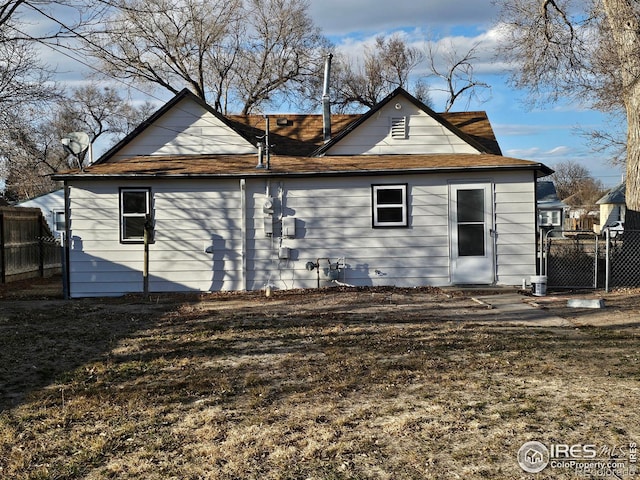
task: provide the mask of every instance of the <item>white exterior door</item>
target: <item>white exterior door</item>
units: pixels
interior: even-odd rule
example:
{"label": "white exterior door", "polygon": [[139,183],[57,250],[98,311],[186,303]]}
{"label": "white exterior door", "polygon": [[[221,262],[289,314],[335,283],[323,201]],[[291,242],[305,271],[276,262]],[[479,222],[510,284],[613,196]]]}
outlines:
{"label": "white exterior door", "polygon": [[493,230],[493,204],[492,185],[488,183],[476,184],[451,184],[449,188],[450,230],[451,280],[452,284],[493,284],[495,280]]}

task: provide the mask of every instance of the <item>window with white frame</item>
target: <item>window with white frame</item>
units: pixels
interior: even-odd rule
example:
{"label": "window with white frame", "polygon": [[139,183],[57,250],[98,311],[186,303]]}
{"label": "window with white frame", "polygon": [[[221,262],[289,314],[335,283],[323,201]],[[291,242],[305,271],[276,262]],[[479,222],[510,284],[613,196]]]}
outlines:
{"label": "window with white frame", "polygon": [[120,240],[124,243],[140,243],[144,241],[144,236],[145,224],[151,217],[151,193],[149,188],[120,188]]}
{"label": "window with white frame", "polygon": [[544,225],[561,226],[561,210],[540,210],[539,215],[539,224]]}
{"label": "window with white frame", "polygon": [[53,213],[53,217],[54,231],[57,232],[64,232],[65,230],[66,225],[65,218],[65,212],[61,210],[54,210]]}
{"label": "window with white frame", "polygon": [[408,227],[407,184],[402,184],[400,185],[372,185],[372,205],[373,227]]}

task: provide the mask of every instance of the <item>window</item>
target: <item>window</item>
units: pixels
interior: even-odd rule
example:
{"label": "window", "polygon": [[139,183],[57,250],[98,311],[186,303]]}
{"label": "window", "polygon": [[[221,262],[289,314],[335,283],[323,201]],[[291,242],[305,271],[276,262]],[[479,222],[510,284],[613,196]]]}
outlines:
{"label": "window", "polygon": [[542,226],[546,225],[561,226],[561,210],[540,210],[539,215],[539,224]]}
{"label": "window", "polygon": [[458,239],[458,257],[471,256],[485,256],[485,189],[458,189],[456,198]]}
{"label": "window", "polygon": [[403,117],[391,117],[391,123],[390,127],[391,137],[395,139],[407,139],[407,117],[401,116]]}
{"label": "window", "polygon": [[407,184],[403,185],[372,185],[372,192],[373,218],[373,227],[408,227],[407,196]]}
{"label": "window", "polygon": [[124,243],[140,243],[144,241],[144,234],[145,222],[150,216],[151,209],[150,194],[150,189],[142,188],[122,188],[120,191],[120,211],[121,215],[120,222],[120,240]]}
{"label": "window", "polygon": [[54,231],[57,232],[64,232],[66,227],[65,220],[65,211],[55,210],[53,212]]}

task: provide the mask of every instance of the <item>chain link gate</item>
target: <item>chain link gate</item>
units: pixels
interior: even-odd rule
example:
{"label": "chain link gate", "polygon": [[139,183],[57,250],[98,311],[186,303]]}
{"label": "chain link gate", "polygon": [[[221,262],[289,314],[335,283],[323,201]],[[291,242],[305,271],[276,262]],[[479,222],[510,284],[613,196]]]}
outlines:
{"label": "chain link gate", "polygon": [[636,230],[626,230],[623,232],[607,231],[605,232],[607,241],[607,261],[605,290],[609,291],[610,288],[621,287],[636,287],[640,286],[640,231]]}
{"label": "chain link gate", "polygon": [[546,231],[542,239],[543,264],[548,286],[559,288],[585,288],[594,289],[599,287],[599,282],[604,284],[605,262],[605,250],[601,244],[603,243],[595,232],[568,230],[553,230]]}
{"label": "chain link gate", "polygon": [[607,230],[600,237],[596,232],[554,229],[541,233],[539,248],[543,255],[540,261],[540,275],[547,275],[547,286],[553,288],[603,288],[608,292],[611,288],[630,287],[640,287],[640,230],[629,230],[614,232]]}

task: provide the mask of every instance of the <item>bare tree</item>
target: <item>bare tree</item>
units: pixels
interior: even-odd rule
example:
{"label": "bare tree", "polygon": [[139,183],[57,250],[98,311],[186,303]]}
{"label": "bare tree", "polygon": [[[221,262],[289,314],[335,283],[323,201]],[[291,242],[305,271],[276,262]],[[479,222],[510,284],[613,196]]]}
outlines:
{"label": "bare tree", "polygon": [[307,12],[309,4],[302,0],[247,0],[245,48],[241,49],[237,67],[238,95],[243,101],[242,113],[249,113],[262,104],[270,102],[277,98],[294,100],[295,93],[305,89],[308,80],[320,78],[324,61],[323,53],[328,47],[328,42],[314,25]]}
{"label": "bare tree", "polygon": [[595,203],[596,200],[601,197],[605,189],[600,181],[595,179],[591,174],[588,168],[581,164],[575,161],[567,160],[554,165],[554,173],[549,177],[554,182],[559,198],[563,200],[573,196],[581,199],[588,204]]}
{"label": "bare tree", "polygon": [[228,65],[239,45],[227,41],[239,30],[240,0],[211,1],[199,0],[119,0],[111,16],[105,19],[104,25],[83,33],[85,51],[99,60],[106,74],[110,76],[144,85],[160,86],[175,94],[186,86],[206,101],[213,88],[213,104],[219,103],[223,94],[220,87],[229,71]]}
{"label": "bare tree", "polygon": [[0,122],[5,129],[13,121],[16,112],[25,109],[31,109],[40,108],[50,102],[60,98],[61,92],[52,79],[54,74],[44,65],[40,63],[32,44],[23,40],[5,40],[0,33]]}
{"label": "bare tree", "polygon": [[502,8],[501,20],[507,37],[501,54],[518,67],[511,78],[515,86],[529,89],[534,99],[555,101],[561,97],[568,97],[605,111],[624,110],[627,128],[626,153],[626,199],[628,210],[627,223],[633,227],[640,227],[640,6],[636,0],[593,0],[582,2],[566,0],[497,0]]}
{"label": "bare tree", "polygon": [[0,136],[0,157],[3,161],[4,166],[5,190],[5,198],[12,200],[24,200],[50,191],[56,187],[50,176],[53,172],[68,167],[65,155],[62,150],[59,138],[48,121],[37,122],[34,118],[26,118],[20,115],[15,115],[10,128],[4,130]]}
{"label": "bare tree", "polygon": [[[396,87],[403,87],[427,105],[432,105],[431,91],[443,90],[447,94],[444,111],[449,111],[460,98],[479,98],[479,91],[491,89],[488,84],[477,79],[474,74],[473,61],[477,59],[476,52],[477,44],[464,54],[459,54],[453,45],[449,45],[444,51],[437,47],[437,42],[429,42],[425,52],[418,48],[407,45],[401,36],[396,34],[388,38],[378,37],[374,45],[365,49],[361,64],[347,59],[340,59],[338,65],[338,73],[336,81],[336,104],[339,110],[355,109],[363,107],[371,108]],[[425,61],[431,77],[437,77],[444,81],[445,88],[435,87],[426,83],[424,79],[411,80],[412,72]]]}
{"label": "bare tree", "polygon": [[[361,62],[353,62],[348,58],[340,57],[336,58],[335,78],[334,83],[335,99],[333,103],[341,111],[365,107],[371,108],[397,87],[402,87],[411,91],[409,79],[412,72],[423,59],[420,49],[408,45],[400,35],[396,34],[386,38],[382,36],[377,37],[373,46],[365,48]],[[424,100],[429,100],[425,83],[420,83],[418,91]]]}
{"label": "bare tree", "polygon": [[[445,84],[445,88],[432,87],[433,90],[439,90],[447,93],[447,98],[444,111],[449,112],[455,103],[462,98],[467,98],[467,106],[472,99],[479,98],[479,91],[490,90],[490,85],[477,79],[474,74],[473,61],[477,59],[476,53],[479,43],[474,44],[465,54],[460,54],[452,43],[442,53],[435,42],[429,42],[427,48],[427,58],[431,75],[442,80]],[[442,66],[438,65],[443,62]]]}
{"label": "bare tree", "polygon": [[[49,111],[51,105],[61,97],[61,91],[52,80],[53,73],[39,62],[32,43],[25,40],[3,38],[0,27],[0,160],[6,190],[14,196],[22,197],[39,193],[42,188],[47,188],[47,181],[40,178],[40,173],[46,171],[46,166],[42,163],[43,157],[40,153],[39,147],[41,143],[39,136],[43,130],[35,127],[36,120],[43,117],[43,113]],[[34,177],[29,177],[21,167],[27,164],[31,165],[27,170],[37,169],[39,173]]]}
{"label": "bare tree", "polygon": [[107,86],[100,87],[93,84],[74,89],[68,97],[61,101],[53,116],[52,124],[59,137],[73,131],[81,131],[87,133],[91,141],[95,142],[99,137],[109,137],[113,142],[130,132],[153,112],[156,108],[147,102],[137,107],[124,100],[116,90]]}
{"label": "bare tree", "polygon": [[[20,114],[10,113],[9,126],[0,132],[0,159],[2,159],[2,175],[6,180],[6,197],[15,200],[20,200],[51,191],[56,185],[50,178],[53,173],[70,168],[71,159],[62,147],[60,139],[73,131],[82,131],[88,134],[92,142],[101,137],[109,137],[114,142],[123,135],[129,133],[145,118],[151,113],[152,106],[146,103],[136,108],[124,100],[112,88],[100,88],[90,85],[73,90],[69,96],[61,99],[54,105],[47,109],[38,109],[29,115],[24,111]],[[79,161],[86,162],[86,155],[82,155]]]}
{"label": "bare tree", "polygon": [[228,108],[236,107],[247,113],[270,101],[286,98],[288,94],[303,85],[307,76],[317,76],[323,60],[322,51],[328,45],[307,14],[308,4],[303,0],[118,0],[117,8],[102,30],[87,31],[83,35],[86,52],[99,60],[108,74],[117,78],[141,84],[159,86],[175,94],[185,86],[218,110],[226,113]]}

